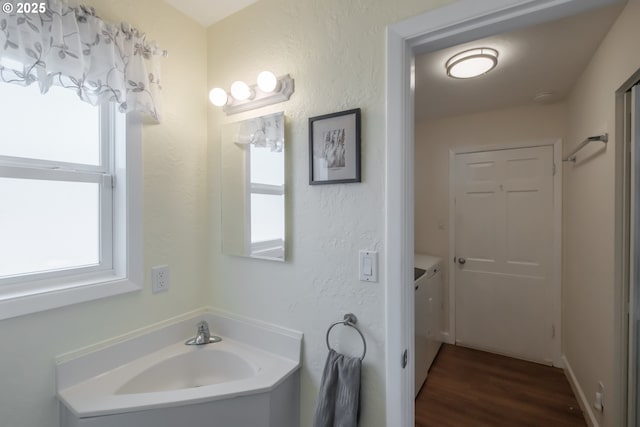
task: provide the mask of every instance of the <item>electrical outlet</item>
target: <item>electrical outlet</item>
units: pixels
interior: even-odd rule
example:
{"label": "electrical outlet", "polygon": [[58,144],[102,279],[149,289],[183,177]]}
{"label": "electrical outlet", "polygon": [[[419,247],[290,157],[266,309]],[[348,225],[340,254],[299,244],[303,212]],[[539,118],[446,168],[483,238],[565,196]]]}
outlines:
{"label": "electrical outlet", "polygon": [[152,292],[155,293],[166,291],[169,289],[169,265],[162,265],[156,266],[151,268],[152,276]]}
{"label": "electrical outlet", "polygon": [[602,382],[599,382],[595,396],[594,405],[593,405],[596,410],[600,412],[603,412],[604,408],[604,386]]}

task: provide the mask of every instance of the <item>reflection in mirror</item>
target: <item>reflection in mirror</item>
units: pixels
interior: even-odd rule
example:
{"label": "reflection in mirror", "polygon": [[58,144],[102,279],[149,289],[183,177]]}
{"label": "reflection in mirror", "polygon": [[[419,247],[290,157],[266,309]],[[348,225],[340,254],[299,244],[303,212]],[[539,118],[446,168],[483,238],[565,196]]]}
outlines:
{"label": "reflection in mirror", "polygon": [[273,114],[228,124],[223,127],[221,144],[222,148],[221,186],[222,234],[222,250],[224,254],[283,261],[285,252],[285,198],[284,175],[284,112]]}

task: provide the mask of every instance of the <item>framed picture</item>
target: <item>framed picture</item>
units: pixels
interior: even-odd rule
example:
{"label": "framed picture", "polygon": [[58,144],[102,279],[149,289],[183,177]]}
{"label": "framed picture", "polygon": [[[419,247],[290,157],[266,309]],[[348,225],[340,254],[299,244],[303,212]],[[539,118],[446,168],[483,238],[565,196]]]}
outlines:
{"label": "framed picture", "polygon": [[309,118],[309,185],[361,182],[361,111],[360,108]]}

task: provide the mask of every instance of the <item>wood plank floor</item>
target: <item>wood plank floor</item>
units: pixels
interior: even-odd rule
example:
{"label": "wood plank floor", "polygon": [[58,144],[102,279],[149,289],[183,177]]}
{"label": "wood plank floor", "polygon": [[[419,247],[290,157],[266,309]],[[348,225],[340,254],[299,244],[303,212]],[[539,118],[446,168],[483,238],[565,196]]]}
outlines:
{"label": "wood plank floor", "polygon": [[554,427],[587,426],[584,418],[563,371],[560,369],[466,348],[444,344],[441,349],[416,400],[416,427],[511,427]]}

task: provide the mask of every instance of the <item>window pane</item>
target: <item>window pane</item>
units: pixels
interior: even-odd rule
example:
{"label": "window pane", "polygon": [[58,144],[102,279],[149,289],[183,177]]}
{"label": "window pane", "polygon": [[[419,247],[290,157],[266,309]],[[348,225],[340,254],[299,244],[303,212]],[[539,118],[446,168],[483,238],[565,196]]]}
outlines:
{"label": "window pane", "polygon": [[279,195],[251,194],[251,243],[280,239],[284,239],[284,195]]}
{"label": "window pane", "polygon": [[275,185],[284,185],[284,153],[281,151],[273,151],[267,147],[257,147],[250,144],[251,183],[255,183]]}
{"label": "window pane", "polygon": [[14,84],[0,83],[0,155],[95,165],[100,165],[100,153],[99,108],[80,100],[73,90],[54,86],[44,95],[40,94],[37,84],[24,87]]}
{"label": "window pane", "polygon": [[0,198],[2,205],[0,212],[0,277],[90,265],[99,264],[99,186],[95,183],[87,183],[0,178]]}

